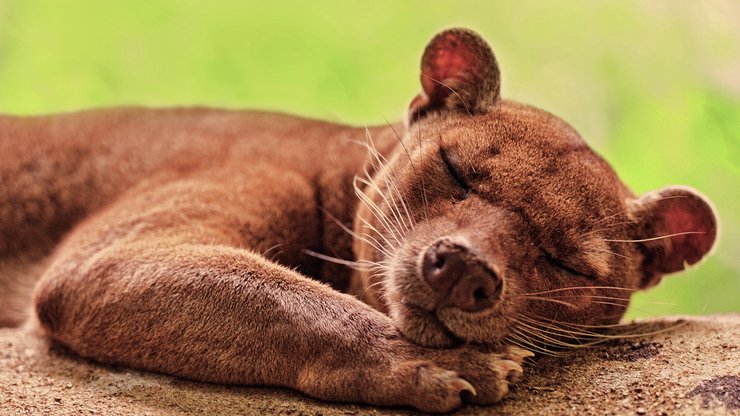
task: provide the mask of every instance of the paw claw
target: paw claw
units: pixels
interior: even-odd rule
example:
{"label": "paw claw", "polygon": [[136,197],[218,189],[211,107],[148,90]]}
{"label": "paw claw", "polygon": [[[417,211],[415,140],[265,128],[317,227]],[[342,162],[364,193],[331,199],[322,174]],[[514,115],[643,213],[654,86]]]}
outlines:
{"label": "paw claw", "polygon": [[506,380],[510,383],[516,383],[521,380],[522,375],[523,371],[522,367],[516,362],[511,360],[502,360],[496,362],[497,369],[503,374],[505,375]]}
{"label": "paw claw", "polygon": [[519,347],[513,346],[508,346],[506,349],[506,355],[512,359],[516,361],[521,362],[525,358],[534,357],[535,355],[534,353],[528,350]]}
{"label": "paw claw", "polygon": [[461,392],[465,391],[469,392],[473,397],[477,396],[477,392],[473,385],[471,384],[467,381],[461,378],[459,378],[453,382],[453,385]]}

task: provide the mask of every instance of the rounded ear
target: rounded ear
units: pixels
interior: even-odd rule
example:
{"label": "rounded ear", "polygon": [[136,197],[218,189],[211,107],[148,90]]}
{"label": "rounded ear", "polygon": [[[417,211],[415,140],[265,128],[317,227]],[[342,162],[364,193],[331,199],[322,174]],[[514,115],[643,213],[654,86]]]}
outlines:
{"label": "rounded ear", "polygon": [[431,112],[439,110],[462,111],[470,114],[481,113],[491,106],[499,97],[500,85],[500,73],[496,59],[491,49],[484,39],[471,30],[456,28],[443,31],[435,36],[425,49],[421,63],[421,77],[422,92],[413,99],[408,112],[407,125]]}
{"label": "rounded ear", "polygon": [[636,237],[645,255],[642,266],[644,277],[639,288],[648,288],[658,283],[663,275],[684,270],[685,266],[695,264],[709,252],[715,241],[717,233],[717,222],[715,213],[709,201],[698,192],[688,187],[672,186],[658,191],[650,192],[631,202],[629,208],[632,216],[637,221],[639,228]]}

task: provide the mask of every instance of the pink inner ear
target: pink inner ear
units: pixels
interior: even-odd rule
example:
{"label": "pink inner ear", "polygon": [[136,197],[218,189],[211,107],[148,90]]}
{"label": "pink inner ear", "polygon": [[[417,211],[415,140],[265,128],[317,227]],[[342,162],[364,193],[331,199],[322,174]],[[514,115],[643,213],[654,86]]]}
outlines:
{"label": "pink inner ear", "polygon": [[443,111],[456,112],[470,115],[484,113],[499,99],[500,85],[500,74],[495,56],[489,45],[476,33],[467,29],[453,28],[437,34],[427,46],[422,57],[420,81],[422,85],[422,92],[411,103],[406,121],[407,125],[433,111]]}
{"label": "pink inner ear", "polygon": [[450,93],[449,89],[441,84],[456,79],[466,79],[471,76],[480,78],[480,69],[481,63],[472,50],[454,33],[446,33],[442,39],[438,39],[433,45],[422,65],[422,71],[421,84],[426,94],[435,99],[440,98],[439,95],[446,95]]}
{"label": "pink inner ear", "polygon": [[713,240],[713,236],[707,235],[710,229],[711,225],[702,220],[702,216],[697,213],[684,209],[686,207],[674,205],[664,213],[664,220],[668,234],[673,234],[686,233],[688,234],[673,236],[667,241],[670,245],[669,250],[680,256],[690,264],[697,263],[711,247]]}
{"label": "pink inner ear", "polygon": [[482,64],[472,49],[454,33],[447,33],[440,38],[436,39],[429,48],[422,63],[422,74],[421,81],[424,92],[434,101],[442,99],[451,92],[447,86],[442,85],[453,80],[470,80],[470,76],[480,78],[480,68]]}
{"label": "pink inner ear", "polygon": [[645,275],[640,287],[646,288],[657,284],[663,275],[684,270],[686,263],[695,264],[707,254],[713,245],[717,234],[716,216],[709,202],[697,192],[687,187],[671,186],[656,192],[649,192],[636,201],[635,213],[643,228],[636,237],[646,250],[643,264]]}

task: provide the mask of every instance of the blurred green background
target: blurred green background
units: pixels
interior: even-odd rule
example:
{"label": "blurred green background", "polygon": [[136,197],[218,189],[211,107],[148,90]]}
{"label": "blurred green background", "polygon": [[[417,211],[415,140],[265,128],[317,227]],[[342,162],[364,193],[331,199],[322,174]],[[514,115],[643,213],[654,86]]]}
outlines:
{"label": "blurred green background", "polygon": [[398,120],[418,88],[418,62],[425,43],[440,29],[460,25],[476,29],[492,43],[503,71],[502,96],[551,110],[574,125],[592,146],[605,156],[634,191],[642,192],[672,184],[694,185],[714,201],[721,220],[720,244],[711,258],[686,273],[669,277],[658,287],[636,297],[629,317],[740,311],[740,3],[736,1],[500,1],[492,2],[452,1],[319,1],[313,2],[186,0],[0,0],[0,113],[35,114],[123,104],[186,105],[273,109],[358,124]]}

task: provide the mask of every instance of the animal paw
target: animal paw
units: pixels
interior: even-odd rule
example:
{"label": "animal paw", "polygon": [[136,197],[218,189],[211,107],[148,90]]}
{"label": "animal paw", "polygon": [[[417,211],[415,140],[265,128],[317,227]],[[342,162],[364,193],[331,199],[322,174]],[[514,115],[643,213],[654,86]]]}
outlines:
{"label": "animal paw", "polygon": [[439,367],[429,362],[405,362],[396,369],[400,380],[410,381],[411,385],[402,392],[404,402],[422,411],[431,413],[448,412],[458,408],[462,403],[463,393],[473,397],[478,394],[473,385],[453,371]]}
{"label": "animal paw", "polygon": [[518,383],[522,378],[523,370],[521,366],[523,359],[532,354],[519,349],[507,351],[503,354],[486,353],[463,347],[455,350],[441,351],[435,361],[445,368],[452,369],[474,386],[477,394],[470,397],[470,402],[478,404],[492,404],[498,402],[508,393],[510,384]]}
{"label": "animal paw", "polygon": [[[429,412],[446,412],[461,406],[463,398],[472,403],[486,405],[498,402],[508,393],[510,384],[518,383],[522,378],[523,370],[521,364],[525,358],[533,356],[531,352],[515,347],[510,347],[500,354],[482,352],[472,348],[462,347],[448,350],[424,350],[417,352],[427,360],[421,361],[411,361],[403,364],[407,368],[405,372],[415,374],[411,378],[413,382],[409,398],[413,398],[411,405],[421,410]],[[408,366],[417,368],[413,371],[409,371]]]}

